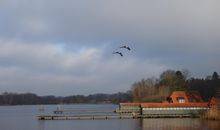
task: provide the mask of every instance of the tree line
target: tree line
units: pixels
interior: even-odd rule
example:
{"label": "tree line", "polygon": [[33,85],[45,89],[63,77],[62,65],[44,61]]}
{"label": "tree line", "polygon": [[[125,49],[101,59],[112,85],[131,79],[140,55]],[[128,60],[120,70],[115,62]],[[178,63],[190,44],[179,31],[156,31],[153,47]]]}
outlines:
{"label": "tree line", "polygon": [[47,104],[65,104],[84,103],[113,103],[126,102],[131,101],[131,94],[127,93],[129,92],[124,93],[120,92],[121,93],[109,94],[95,94],[86,96],[82,95],[76,95],[61,97],[63,96],[39,96],[33,93],[26,93],[22,94],[3,92],[0,96],[0,105],[28,105]]}
{"label": "tree line", "polygon": [[205,79],[201,78],[189,78],[189,71],[185,70],[176,70],[178,71],[172,70],[167,70],[162,73],[161,74],[159,78],[153,78],[143,79],[134,83],[131,88],[131,90],[133,102],[160,102],[164,100],[167,100],[170,94],[174,91],[198,91],[201,95],[203,99],[203,100],[208,101],[211,97],[215,96],[219,97],[220,95],[220,80],[219,76],[217,72],[213,72],[212,76],[207,76]]}
{"label": "tree line", "polygon": [[94,94],[86,96],[84,95],[60,96],[39,96],[33,93],[27,93],[21,94],[5,92],[0,95],[0,105],[24,105],[47,104],[62,104],[85,103],[112,103],[116,104],[122,102],[160,102],[164,100],[168,100],[169,95],[174,91],[181,91],[179,90],[188,91],[198,91],[201,95],[204,100],[207,101],[213,96],[220,97],[220,78],[217,72],[213,72],[212,76],[208,76],[205,78],[192,78],[194,77],[189,78],[189,71],[185,70],[166,70],[160,74],[159,78],[149,78],[134,82],[131,87],[127,92],[120,92],[113,94]]}

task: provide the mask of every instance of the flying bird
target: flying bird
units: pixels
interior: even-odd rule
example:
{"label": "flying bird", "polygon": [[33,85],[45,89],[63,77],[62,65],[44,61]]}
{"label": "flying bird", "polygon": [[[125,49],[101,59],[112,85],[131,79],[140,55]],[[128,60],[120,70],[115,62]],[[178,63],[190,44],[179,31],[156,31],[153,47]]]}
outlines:
{"label": "flying bird", "polygon": [[114,52],[111,54],[120,54],[118,55],[122,56],[124,55],[122,53],[117,51],[118,52]]}
{"label": "flying bird", "polygon": [[125,48],[129,50],[130,51],[131,50],[129,46],[124,45],[124,46],[119,47],[121,48]]}

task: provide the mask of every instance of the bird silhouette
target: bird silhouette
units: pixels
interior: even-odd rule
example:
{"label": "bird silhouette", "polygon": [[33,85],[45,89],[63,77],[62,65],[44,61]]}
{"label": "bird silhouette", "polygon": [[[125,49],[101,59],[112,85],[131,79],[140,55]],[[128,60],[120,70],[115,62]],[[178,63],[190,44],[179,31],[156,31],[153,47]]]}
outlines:
{"label": "bird silhouette", "polygon": [[120,54],[118,55],[122,56],[124,55],[122,53],[117,51],[118,52],[114,52],[111,54]]}
{"label": "bird silhouette", "polygon": [[124,48],[129,50],[130,51],[131,50],[129,46],[123,45],[125,46],[121,46],[120,48]]}

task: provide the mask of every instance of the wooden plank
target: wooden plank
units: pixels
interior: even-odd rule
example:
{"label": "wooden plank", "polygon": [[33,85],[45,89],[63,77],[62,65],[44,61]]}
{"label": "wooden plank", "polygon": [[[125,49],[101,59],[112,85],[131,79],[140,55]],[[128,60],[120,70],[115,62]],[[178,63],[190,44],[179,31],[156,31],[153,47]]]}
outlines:
{"label": "wooden plank", "polygon": [[79,116],[78,114],[78,116],[70,115],[39,115],[38,118],[40,120],[76,120],[91,119],[91,120],[98,119],[126,119],[137,118],[137,116],[127,115],[94,115],[96,116],[92,115],[85,115],[87,116],[83,115]]}
{"label": "wooden plank", "polygon": [[55,114],[57,115],[39,115],[38,118],[40,120],[94,120],[105,119],[103,120],[112,119],[127,119],[144,118],[172,118],[176,117],[178,118],[182,118],[197,117],[195,116],[194,116],[186,114],[169,114],[171,115],[167,114],[166,115],[158,114],[154,114],[138,115],[125,114],[115,115],[61,115]]}

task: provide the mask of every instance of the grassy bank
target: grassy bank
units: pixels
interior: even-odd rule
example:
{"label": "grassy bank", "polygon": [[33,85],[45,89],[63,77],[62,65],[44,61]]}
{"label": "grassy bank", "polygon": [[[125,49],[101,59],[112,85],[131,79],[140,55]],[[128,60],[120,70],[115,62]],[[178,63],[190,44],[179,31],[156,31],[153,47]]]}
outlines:
{"label": "grassy bank", "polygon": [[202,114],[202,117],[209,120],[220,120],[220,107],[219,106],[215,106],[213,107],[212,107],[207,111]]}

